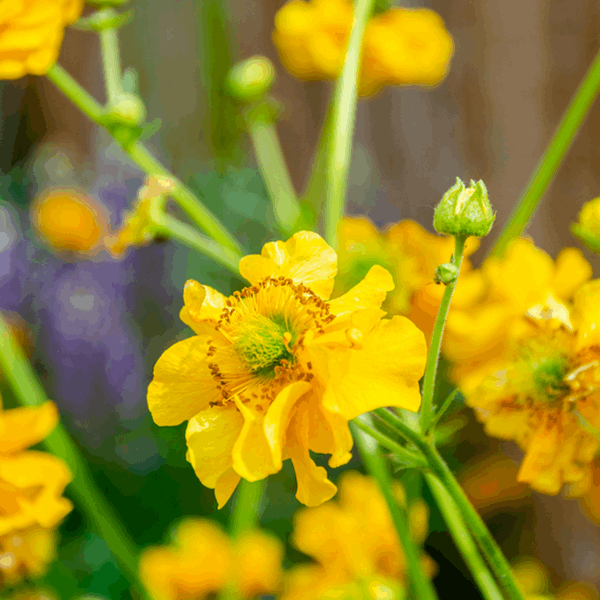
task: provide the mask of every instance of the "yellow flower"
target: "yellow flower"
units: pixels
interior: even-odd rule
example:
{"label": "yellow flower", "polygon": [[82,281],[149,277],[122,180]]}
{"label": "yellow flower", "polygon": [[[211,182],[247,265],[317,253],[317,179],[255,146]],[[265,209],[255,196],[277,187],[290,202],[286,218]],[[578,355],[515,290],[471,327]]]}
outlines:
{"label": "yellow flower", "polygon": [[41,195],[32,206],[31,213],[31,222],[38,235],[52,248],[60,252],[66,252],[89,253],[98,248],[106,232],[108,218],[103,209],[94,201],[77,190],[69,189],[54,189]]}
{"label": "yellow flower", "polygon": [[[392,8],[369,20],[365,29],[359,87],[359,95],[370,96],[376,93],[385,85],[416,85],[435,86],[445,77],[453,51],[453,42],[440,17],[435,12],[425,9]],[[335,79],[341,74],[353,19],[353,6],[351,0],[291,0],[276,13],[273,40],[285,68],[293,75],[303,80]]]}
{"label": "yellow flower", "polygon": [[188,518],[177,527],[174,545],[149,548],[142,552],[139,568],[141,579],[154,600],[187,600],[191,598],[203,600],[212,594],[233,586],[240,594],[242,599],[249,599],[261,594],[275,593],[280,585],[283,550],[281,543],[269,534],[258,530],[248,531],[231,541],[216,523],[206,519]]}
{"label": "yellow flower", "polygon": [[190,280],[186,283],[181,317],[197,335],[172,346],[158,360],[148,392],[148,406],[157,425],[175,425],[189,419],[186,435],[189,459],[203,485],[214,489],[220,507],[226,503],[241,477],[254,482],[280,470],[284,459],[291,458],[296,471],[299,501],[308,505],[317,505],[332,497],[336,490],[323,467],[317,467],[308,451],[331,454],[328,466],[337,467],[349,461],[352,442],[347,421],[380,406],[393,405],[416,411],[421,403],[418,382],[423,373],[426,349],[423,334],[405,317],[381,320],[385,313],[379,308],[387,292],[394,288],[390,273],[375,265],[360,283],[343,296],[329,301],[333,287],[337,260],[335,252],[315,233],[299,232],[286,242],[266,243],[261,255],[250,255],[240,260],[240,273],[252,284],[228,299],[212,288]]}
{"label": "yellow flower", "polygon": [[146,184],[140,188],[134,209],[125,215],[120,229],[106,238],[105,243],[110,252],[116,256],[120,256],[130,247],[139,247],[147,245],[156,238],[156,224],[153,218],[153,213],[163,211],[166,200],[166,195],[174,184],[172,180],[162,177],[151,176],[146,179]]}
{"label": "yellow flower", "polygon": [[43,75],[53,66],[58,57],[65,27],[75,21],[80,15],[83,9],[83,0],[0,0],[0,79],[16,79],[28,74]]}
{"label": "yellow flower", "polygon": [[[476,368],[476,378],[471,372],[465,375],[463,388],[468,404],[473,408],[490,436],[516,441],[525,453],[518,475],[518,481],[527,483],[538,492],[557,494],[565,483],[575,483],[587,477],[591,463],[600,445],[597,438],[588,428],[600,428],[600,392],[596,391],[600,382],[600,347],[597,326],[600,322],[600,279],[584,284],[575,292],[572,304],[568,300],[573,294],[573,283],[578,283],[589,274],[580,255],[562,253],[555,268],[550,258],[529,244],[519,241],[505,259],[495,259],[483,267],[490,275],[490,303],[497,303],[498,321],[488,325],[498,336],[487,353],[484,346],[479,348],[488,362]],[[474,339],[473,331],[467,330],[469,343]],[[482,307],[483,314],[489,315],[493,312]],[[562,272],[566,260],[570,268]],[[474,344],[468,351],[478,352]],[[483,323],[478,314],[474,320]]]}
{"label": "yellow flower", "polygon": [[[374,480],[355,472],[347,472],[341,478],[338,502],[330,502],[319,507],[301,510],[295,515],[292,542],[300,550],[315,560],[316,564],[296,566],[286,576],[284,600],[309,600],[344,597],[353,598],[387,598],[391,600],[403,598],[407,587],[407,565],[388,507]],[[409,517],[412,537],[417,544],[422,544],[427,534],[428,509],[426,503],[420,499],[409,505]],[[431,559],[423,554],[421,559],[424,570],[429,577],[434,576],[436,567]],[[405,504],[403,489],[398,485],[395,492],[401,504]],[[348,595],[340,596],[342,589]]]}
{"label": "yellow flower", "polygon": [[54,555],[54,529],[72,508],[71,503],[60,495],[71,479],[70,472],[61,460],[47,453],[25,450],[30,446],[43,440],[58,422],[58,414],[54,403],[48,402],[38,407],[17,408],[2,412],[0,403],[0,581],[15,583],[24,575],[35,576],[42,574]]}
{"label": "yellow flower", "polygon": [[600,196],[586,203],[581,210],[578,217],[578,223],[571,224],[571,231],[576,236],[590,249],[596,253],[600,252]]}
{"label": "yellow flower", "polygon": [[[453,238],[429,233],[416,222],[409,220],[402,221],[392,226],[382,233],[366,218],[345,217],[340,222],[338,230],[340,245],[339,258],[340,266],[339,289],[349,289],[375,264],[381,265],[390,271],[398,285],[393,293],[389,294],[383,306],[389,313],[406,315],[428,338],[431,333],[445,286],[434,284],[434,272],[438,265],[449,261],[454,249]],[[472,271],[469,260],[465,258],[453,301],[454,306],[469,305],[473,297],[479,295],[484,281],[479,273]],[[465,255],[470,256],[479,247],[479,239],[472,237],[467,240]]]}

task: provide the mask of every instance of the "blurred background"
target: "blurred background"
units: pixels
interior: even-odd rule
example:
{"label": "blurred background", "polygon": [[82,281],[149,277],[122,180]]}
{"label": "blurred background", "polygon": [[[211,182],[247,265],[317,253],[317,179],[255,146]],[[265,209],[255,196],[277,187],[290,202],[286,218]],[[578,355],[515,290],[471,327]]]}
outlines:
{"label": "blurred background", "polygon": [[[51,399],[58,403],[62,418],[84,452],[99,483],[140,545],[160,542],[171,523],[183,515],[206,515],[226,523],[230,506],[217,513],[212,490],[203,489],[185,459],[184,428],[157,428],[147,413],[145,395],[154,363],[167,346],[189,335],[178,318],[184,281],[192,277],[228,293],[241,284],[208,260],[169,241],[134,250],[120,261],[101,253],[91,258],[56,256],[33,234],[27,209],[42,191],[57,186],[81,190],[102,207],[112,228],[117,228],[144,178],[108,135],[80,114],[46,79],[30,77],[0,84],[0,309],[20,314],[30,330],[33,361]],[[386,88],[374,98],[359,104],[348,196],[348,212],[367,216],[380,227],[410,217],[430,230],[434,206],[456,177],[485,180],[497,215],[496,232],[501,228],[600,44],[600,5],[590,0],[451,0],[402,3],[438,11],[455,41],[455,53],[447,79],[435,90]],[[135,67],[149,119],[162,118],[162,128],[147,142],[158,157],[195,190],[252,253],[275,237],[268,201],[249,143],[232,104],[219,86],[231,63],[259,53],[272,59],[278,71],[272,95],[286,107],[277,129],[296,189],[303,190],[331,90],[330,82],[301,83],[284,71],[271,40],[275,12],[284,4],[281,0],[176,0],[168,2],[136,0],[128,5],[136,15],[120,32],[123,67]],[[552,581],[585,580],[600,584],[600,530],[583,516],[576,501],[522,492],[517,502],[481,509],[510,559],[531,554],[549,565]],[[563,246],[578,245],[568,230],[583,203],[600,194],[600,106],[594,106],[527,233],[554,257]],[[127,585],[104,541],[90,532],[79,511],[74,511],[63,524],[60,559],[46,578],[69,598],[68,573],[74,573],[83,590],[110,598],[128,597]],[[99,44],[96,34],[69,29],[59,63],[101,102],[105,102]],[[433,512],[427,549],[440,566],[437,589],[459,582],[472,597],[478,597],[437,513]],[[263,525],[284,539],[291,529],[290,517],[296,508],[294,475],[289,468],[269,479]],[[455,467],[482,453],[502,451],[518,463],[521,455],[514,445],[489,442],[472,418],[444,452]],[[473,258],[478,265],[493,239],[492,234]],[[599,257],[583,250],[598,276]],[[298,560],[300,553],[290,550],[288,561]],[[360,468],[358,457],[347,467]]]}

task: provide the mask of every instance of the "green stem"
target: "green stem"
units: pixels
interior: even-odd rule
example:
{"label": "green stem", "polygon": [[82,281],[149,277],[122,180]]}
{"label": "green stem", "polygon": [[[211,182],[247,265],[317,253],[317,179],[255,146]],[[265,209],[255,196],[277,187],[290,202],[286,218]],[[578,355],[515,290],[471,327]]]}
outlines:
{"label": "green stem", "polygon": [[[144,172],[149,175],[156,175],[169,178],[175,183],[174,187],[170,190],[170,194],[189,216],[194,223],[219,243],[241,255],[241,247],[235,239],[218,220],[199,200],[190,189],[186,186],[161,164],[148,150],[143,143],[137,141],[123,149]],[[83,112],[98,125],[105,127],[105,111],[60,65],[55,64],[47,74],[48,78]]]}
{"label": "green stem", "polygon": [[447,315],[453,294],[458,280],[466,237],[462,236],[455,236],[455,250],[452,259],[452,264],[458,268],[458,272],[456,280],[446,286],[437,315],[433,331],[428,354],[423,383],[423,397],[421,411],[421,429],[423,433],[427,433],[430,425],[437,370],[442,339]]}
{"label": "green stem", "polygon": [[[54,430],[42,443],[50,452],[64,460],[75,477],[69,486],[70,492],[119,562],[130,580],[137,583],[137,547],[119,520],[112,507],[107,501],[96,484],[84,458],[80,454],[78,449],[63,426],[59,424]],[[25,406],[38,406],[47,401],[47,397],[36,377],[22,350],[9,331],[3,319],[0,316],[0,369],[8,381],[19,403]]]}
{"label": "green stem", "polygon": [[237,488],[236,497],[233,513],[230,522],[230,533],[232,537],[237,537],[243,532],[249,530],[258,525],[260,518],[260,514],[261,506],[266,485],[266,480],[251,482],[242,479]]}
{"label": "green stem", "polygon": [[325,238],[332,247],[337,248],[337,233],[338,223],[344,214],[347,186],[347,182],[351,159],[352,144],[356,114],[358,78],[360,64],[363,34],[368,20],[372,12],[375,0],[357,0],[354,9],[354,21],[350,36],[344,65],[340,76],[336,84],[332,104],[332,136],[330,141],[327,164],[325,194],[326,203],[325,210]]}
{"label": "green stem", "polygon": [[456,505],[444,487],[434,475],[426,472],[425,476],[430,490],[453,538],[455,543],[485,600],[503,600],[503,596],[485,562],[482,558],[460,514]]}
{"label": "green stem", "polygon": [[109,103],[111,102],[119,95],[123,92],[121,79],[122,75],[121,70],[121,63],[117,30],[111,27],[100,31],[100,35],[102,59],[107,96]]}
{"label": "green stem", "polygon": [[436,427],[441,418],[442,418],[460,391],[459,389],[455,389],[454,391],[450,393],[441,405],[437,410],[435,415],[431,424],[431,431],[435,430]]}
{"label": "green stem", "polygon": [[359,423],[364,424],[369,416],[363,415],[351,423],[352,432],[364,463],[368,470],[375,478],[384,497],[396,529],[400,543],[404,552],[408,568],[410,585],[415,592],[414,596],[422,600],[437,600],[437,595],[431,582],[425,575],[422,568],[418,551],[411,538],[406,513],[399,505],[392,491],[392,483],[386,463],[381,455],[376,441],[359,429]]}
{"label": "green stem", "polygon": [[550,142],[532,174],[516,205],[499,235],[491,254],[498,256],[502,254],[511,239],[522,234],[533,216],[546,190],[553,179],[590,108],[600,90],[600,51],[599,51],[571,100]]}
{"label": "green stem", "polygon": [[253,145],[257,163],[273,205],[275,216],[281,232],[286,236],[292,235],[297,229],[297,225],[301,219],[301,210],[285,161],[273,121],[265,117],[256,117],[251,114],[247,118],[248,129]]}
{"label": "green stem", "polygon": [[459,508],[463,518],[494,573],[497,579],[505,590],[510,600],[524,600],[521,592],[515,581],[509,564],[481,518],[470,502],[449,468],[432,443],[425,440],[422,435],[412,429],[390,411],[386,409],[378,409],[372,412],[393,427],[420,450],[427,459],[431,471],[436,475]]}

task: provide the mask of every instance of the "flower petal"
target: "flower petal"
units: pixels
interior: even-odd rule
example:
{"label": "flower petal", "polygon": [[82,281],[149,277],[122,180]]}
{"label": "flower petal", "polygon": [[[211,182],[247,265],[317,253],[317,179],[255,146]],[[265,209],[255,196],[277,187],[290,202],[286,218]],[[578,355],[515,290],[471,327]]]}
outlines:
{"label": "flower petal", "polygon": [[309,425],[309,446],[311,450],[318,453],[331,454],[328,464],[331,468],[336,468],[349,462],[352,457],[351,450],[353,446],[353,439],[349,429],[347,420],[340,415],[323,409],[319,402],[310,402],[308,411]]}
{"label": "flower petal", "polygon": [[263,425],[265,435],[270,448],[273,462],[279,471],[282,466],[283,447],[285,443],[286,433],[289,424],[292,411],[299,399],[311,389],[311,383],[304,381],[299,381],[286,386],[277,396],[269,408],[265,417]]}
{"label": "flower petal", "polygon": [[241,478],[231,467],[221,475],[217,481],[215,488],[215,496],[218,504],[218,508],[221,509],[226,504],[236,488]]}
{"label": "flower petal", "polygon": [[59,421],[57,406],[52,402],[47,402],[40,406],[16,408],[5,411],[0,411],[0,454],[9,454],[22,450],[43,440],[54,428]]}
{"label": "flower petal", "polygon": [[203,285],[194,280],[188,280],[184,287],[184,306],[180,312],[180,319],[198,334],[206,333],[209,334],[214,332],[214,326],[220,317],[223,309],[226,305],[227,298],[219,292],[208,286]]}
{"label": "flower petal", "polygon": [[285,243],[280,241],[266,244],[263,248],[261,255],[251,255],[241,258],[239,268],[241,275],[254,285],[268,277],[277,277],[281,276],[290,278],[297,284],[304,284],[320,297],[328,299],[331,294],[337,269],[337,257],[335,252],[317,233],[302,231],[295,234]]}
{"label": "flower petal", "polygon": [[[327,373],[322,375],[326,387],[323,399],[323,407],[350,420],[363,413],[385,406],[396,406],[415,411],[419,408],[421,400],[418,382],[423,374],[426,360],[426,346],[424,336],[406,317],[395,316],[392,320],[381,320],[365,338],[363,348],[354,348],[344,351],[337,349],[333,351],[322,350],[326,364]],[[319,360],[316,367],[323,372],[321,364]]]}
{"label": "flower petal", "polygon": [[213,402],[218,401],[221,395],[208,366],[207,347],[211,337],[206,335],[199,335],[174,344],[161,355],[154,368],[154,377],[148,388],[148,406],[156,425],[177,425],[190,418]]}
{"label": "flower petal", "polygon": [[571,298],[574,292],[592,277],[592,268],[579,249],[573,248],[564,248],[556,258],[554,278],[552,284],[552,288],[554,292],[559,298],[567,300]]}
{"label": "flower petal", "polygon": [[[244,424],[243,417],[232,404],[225,407],[216,406],[203,410],[197,414],[189,421],[186,432],[186,440],[188,448],[187,459],[192,465],[199,479],[206,487],[214,488],[218,485],[220,477],[231,469],[232,463],[232,450]],[[220,493],[231,487],[232,478],[226,478],[221,482]]]}
{"label": "flower petal", "polygon": [[380,308],[388,292],[394,289],[394,283],[391,274],[385,269],[378,265],[373,265],[363,280],[342,296],[333,300],[328,303],[331,313],[338,316],[360,309],[373,308]]}

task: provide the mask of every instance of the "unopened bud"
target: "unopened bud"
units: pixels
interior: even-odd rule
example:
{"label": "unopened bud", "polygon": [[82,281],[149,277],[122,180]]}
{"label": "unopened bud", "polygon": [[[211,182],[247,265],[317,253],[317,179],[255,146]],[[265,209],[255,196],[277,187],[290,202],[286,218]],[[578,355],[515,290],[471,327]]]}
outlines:
{"label": "unopened bud", "polygon": [[134,94],[128,93],[122,93],[112,98],[108,108],[110,117],[126,125],[137,126],[144,122],[146,115],[146,109],[144,104],[140,97]]}
{"label": "unopened bud", "polygon": [[438,232],[456,236],[473,236],[482,237],[488,234],[495,219],[495,214],[490,204],[486,187],[482,180],[477,182],[471,181],[468,189],[458,177],[456,183],[446,192],[435,210],[434,217],[434,227]]}
{"label": "unopened bud", "polygon": [[571,232],[578,238],[591,250],[600,254],[600,196],[586,203],[583,207],[579,214],[578,223],[571,224]]}
{"label": "unopened bud", "polygon": [[434,278],[434,282],[438,284],[443,283],[445,286],[456,281],[458,277],[459,272],[459,268],[452,263],[445,263],[438,266],[435,271]]}
{"label": "unopened bud", "polygon": [[275,76],[275,71],[273,65],[270,60],[262,56],[254,56],[235,65],[229,72],[226,83],[228,91],[235,99],[245,103],[253,102],[259,99],[269,90],[273,83]]}

